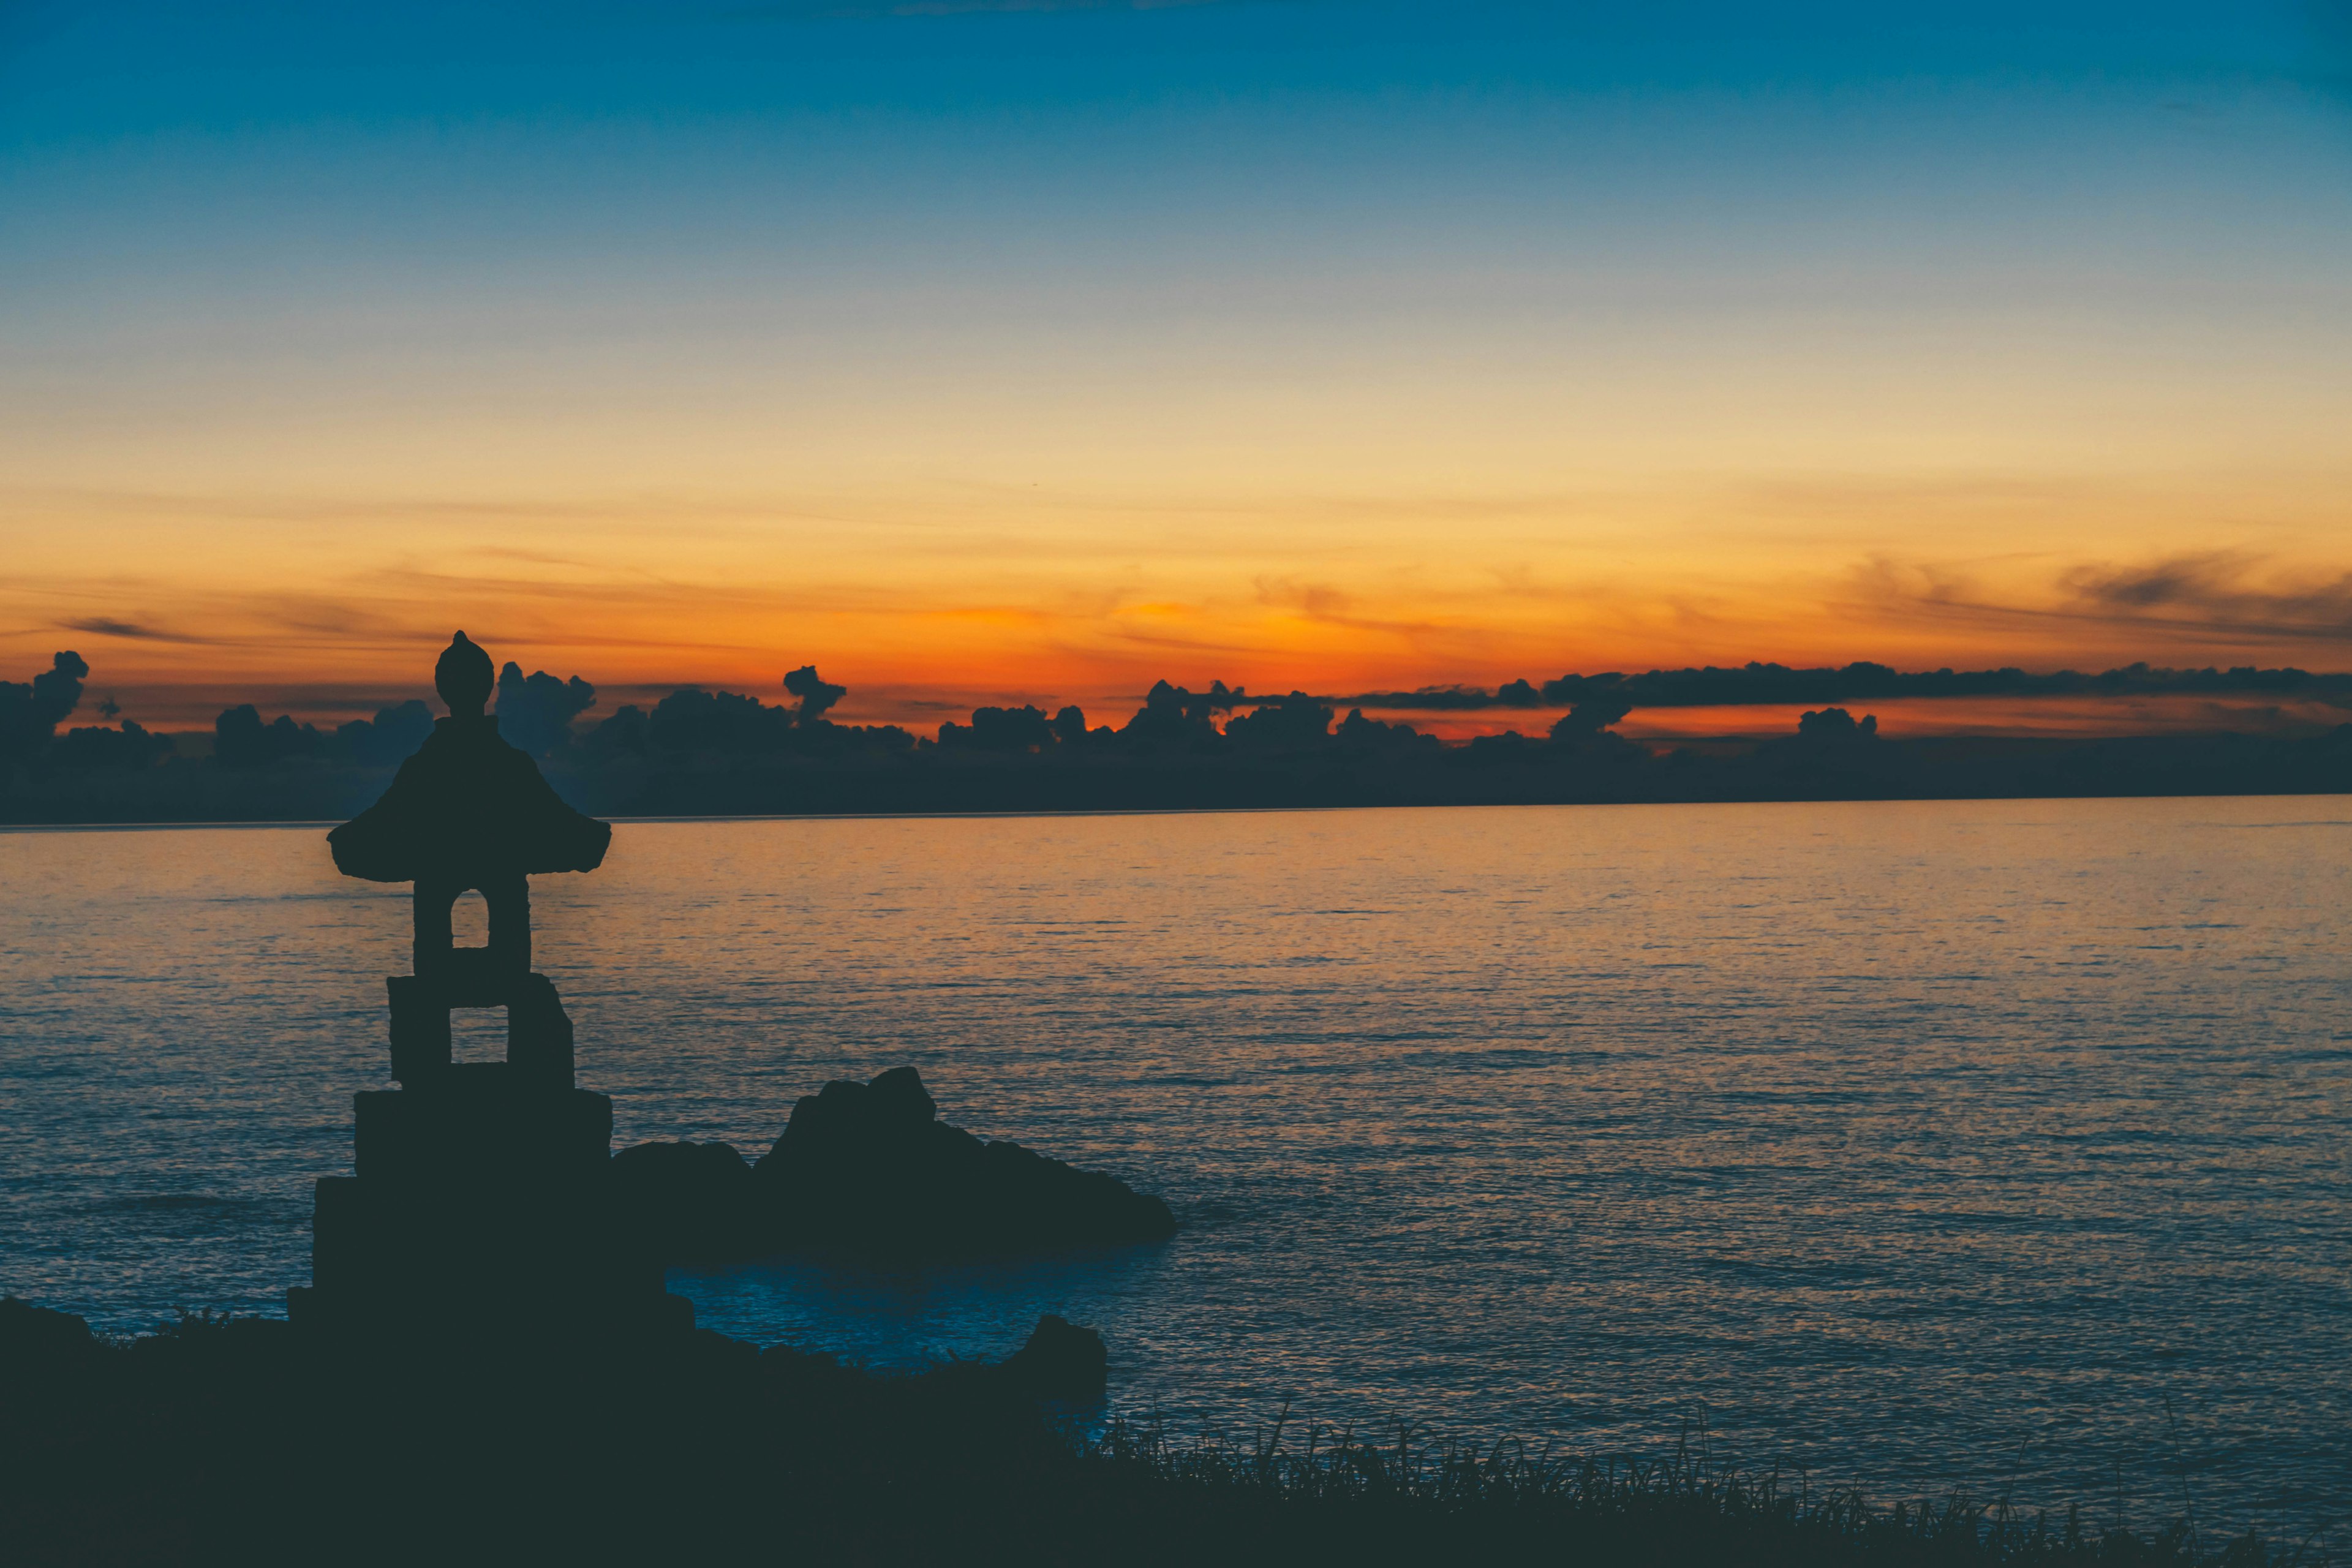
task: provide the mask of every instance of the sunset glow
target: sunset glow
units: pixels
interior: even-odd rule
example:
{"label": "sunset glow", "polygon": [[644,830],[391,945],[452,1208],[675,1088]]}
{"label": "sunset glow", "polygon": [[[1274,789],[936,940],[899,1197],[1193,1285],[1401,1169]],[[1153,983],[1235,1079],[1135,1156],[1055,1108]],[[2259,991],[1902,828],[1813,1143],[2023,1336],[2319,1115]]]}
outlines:
{"label": "sunset glow", "polygon": [[1748,660],[2089,669],[2131,661],[2345,668],[2351,658],[2352,134],[2343,41],[2299,6],[2180,10],[1958,6],[1915,22],[1825,5],[1762,30],[1736,7],[1670,7],[1641,24],[1568,7],[1437,7],[1240,4],[897,13],[503,7],[478,26],[440,7],[332,25],[268,7],[155,8],[148,26],[32,6],[0,30],[0,656],[14,676],[73,646],[131,713],[186,723],[225,691],[326,717],[404,694],[455,625],[506,657],[621,691],[696,681],[761,692],[809,660],[856,694],[842,714],[901,719],[982,700],[1127,704],[1155,679],[1339,691]]}

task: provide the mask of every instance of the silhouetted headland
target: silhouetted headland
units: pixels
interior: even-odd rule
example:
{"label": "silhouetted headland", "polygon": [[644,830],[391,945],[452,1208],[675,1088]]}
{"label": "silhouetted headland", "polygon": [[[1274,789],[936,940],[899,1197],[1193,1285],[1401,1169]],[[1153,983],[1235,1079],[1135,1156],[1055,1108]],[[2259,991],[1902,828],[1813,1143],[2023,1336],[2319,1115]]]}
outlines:
{"label": "silhouetted headland", "polygon": [[937,1119],[936,1105],[913,1068],[899,1068],[864,1084],[836,1080],[797,1100],[783,1133],[754,1165],[726,1143],[649,1143],[625,1150],[613,1162],[613,1176],[628,1222],[666,1261],[717,1262],[801,1250],[902,1260],[956,1259],[1163,1240],[1178,1226],[1166,1203],[1105,1174],[1084,1172],[1007,1141],[987,1142]]}
{"label": "silhouetted headland", "polygon": [[[829,717],[845,692],[805,666],[783,677],[784,703],[692,687],[589,721],[599,701],[593,685],[507,664],[497,679],[499,743],[540,763],[553,792],[579,809],[604,815],[675,816],[2344,793],[2352,789],[2352,723],[2323,729],[2200,731],[2081,738],[2016,736],[1888,737],[1860,704],[1882,698],[2259,699],[2318,710],[2352,707],[2352,677],[2285,669],[2168,670],[2137,665],[2093,675],[1995,670],[1903,673],[1873,663],[1808,671],[1772,665],[1512,681],[1500,689],[1255,696],[1214,681],[1204,691],[1160,681],[1123,725],[1093,724],[1079,708],[983,707],[923,738],[895,725],[845,725]],[[130,723],[55,731],[79,701],[88,664],[66,651],[30,682],[0,682],[0,822],[315,820],[348,815],[376,796],[387,769],[423,746],[454,754],[482,742],[480,723],[445,731],[419,700],[394,703],[328,731],[241,703],[220,713],[205,757]],[[1628,739],[1615,729],[1636,708],[1820,701],[1780,737],[1668,745]],[[1513,711],[1566,705],[1558,718],[1454,744],[1366,711]]]}

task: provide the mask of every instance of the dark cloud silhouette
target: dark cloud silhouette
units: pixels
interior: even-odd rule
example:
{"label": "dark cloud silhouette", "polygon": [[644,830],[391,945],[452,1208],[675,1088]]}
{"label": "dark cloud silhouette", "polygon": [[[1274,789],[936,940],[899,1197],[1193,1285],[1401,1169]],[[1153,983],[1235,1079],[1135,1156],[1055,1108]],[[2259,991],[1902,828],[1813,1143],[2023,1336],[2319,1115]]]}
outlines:
{"label": "dark cloud silhouette", "polygon": [[53,655],[51,668],[34,676],[29,682],[0,681],[0,762],[23,759],[45,748],[54,735],[55,727],[78,708],[90,667],[76,651],[59,651]]}
{"label": "dark cloud silhouette", "polygon": [[813,664],[789,672],[782,679],[783,690],[800,700],[796,721],[803,725],[814,723],[846,695],[847,688],[824,681]]}
{"label": "dark cloud silhouette", "polygon": [[581,742],[583,752],[593,762],[609,764],[627,758],[646,756],[650,752],[649,720],[646,710],[635,704],[624,705],[583,737]]}
{"label": "dark cloud silhouette", "polygon": [[[1454,746],[1352,708],[1335,728],[1329,700],[1304,691],[1258,698],[1218,682],[1203,692],[1159,681],[1124,729],[1089,728],[1079,708],[983,707],[923,742],[893,726],[849,727],[740,694],[681,688],[653,707],[625,706],[566,749],[549,779],[599,809],[645,814],[1000,810],[2352,792],[2352,723],[2320,733],[2231,733],[2245,710],[2218,710],[2209,731],[2093,740],[2017,737],[1886,737],[1872,714],[1843,702],[1811,704],[1780,738],[1674,748],[1626,739],[1612,730],[1644,696],[1766,690],[1779,702],[1791,690],[1958,685],[2111,691],[2284,686],[2304,693],[2332,679],[2279,670],[2165,671],[2137,665],[2095,676],[2026,677],[2016,671],[1908,675],[1874,664],[1811,671],[1757,667],[1566,679],[1579,693],[1545,735],[1509,731]],[[0,820],[189,820],[198,816],[327,816],[358,786],[352,770],[398,760],[431,725],[423,703],[408,701],[322,736],[316,728],[240,703],[219,715],[213,762],[174,757],[139,726],[72,731],[26,764],[0,772]],[[83,667],[75,659],[44,677],[47,712],[78,700]],[[28,710],[35,686],[10,688],[13,709]]]}
{"label": "dark cloud silhouette", "polygon": [[702,753],[732,758],[867,752],[895,752],[913,748],[914,737],[896,725],[846,726],[824,719],[821,714],[845,696],[846,688],[824,682],[812,665],[785,676],[784,689],[800,700],[794,707],[770,707],[752,696],[692,688],[677,689],[656,703],[648,716],[630,705],[592,732],[589,747],[596,754]]}
{"label": "dark cloud silhouette", "polygon": [[948,721],[940,727],[937,743],[943,748],[1015,753],[1038,753],[1058,745],[1061,737],[1044,711],[1031,705],[1014,709],[984,707],[972,710],[969,726]]}
{"label": "dark cloud silhouette", "polygon": [[1237,749],[1253,752],[1286,752],[1318,749],[1328,736],[1334,710],[1328,702],[1295,691],[1282,699],[1262,700],[1253,710],[1235,714],[1225,725],[1225,740]]}
{"label": "dark cloud silhouette", "polygon": [[1475,769],[1504,767],[1530,767],[1555,760],[1561,753],[1543,742],[1522,734],[1513,729],[1499,733],[1475,736],[1457,753],[1461,765]]}
{"label": "dark cloud silhouette", "polygon": [[1607,731],[1632,711],[1633,704],[1622,698],[1598,696],[1580,700],[1551,726],[1549,736],[1554,742],[1570,742],[1589,739]]}
{"label": "dark cloud silhouette", "polygon": [[1175,687],[1164,679],[1155,683],[1147,695],[1144,705],[1118,733],[1129,744],[1195,746],[1213,744],[1217,738],[1213,715],[1231,710],[1248,700],[1244,692],[1216,681],[1208,692],[1195,695],[1189,689]]}
{"label": "dark cloud silhouette", "polygon": [[89,727],[72,729],[54,742],[52,759],[59,768],[109,771],[128,771],[146,768],[171,755],[176,748],[169,737],[151,732],[136,722],[125,721],[118,728]]}
{"label": "dark cloud silhouette", "polygon": [[[1496,694],[1476,687],[1454,685],[1424,687],[1409,691],[1374,691],[1327,698],[1333,705],[1349,704],[1396,711],[1438,711],[1479,710],[1501,705]],[[1523,687],[1529,684],[1523,679],[1511,684]]]}
{"label": "dark cloud silhouette", "polygon": [[795,710],[769,707],[754,697],[721,691],[716,693],[688,687],[673,692],[656,705],[646,722],[646,740],[654,748],[678,752],[708,752],[730,755],[752,755],[783,749],[787,743],[784,732],[792,728]]}
{"label": "dark cloud silhouette", "polygon": [[[348,763],[367,769],[388,769],[412,758],[433,731],[433,710],[414,698],[404,703],[387,703],[370,720],[352,720],[329,732],[284,714],[267,721],[251,702],[223,709],[212,724],[212,758],[229,769],[261,769],[298,759]],[[486,679],[481,691],[490,691]]]}
{"label": "dark cloud silhouette", "polygon": [[1333,732],[1335,741],[1346,752],[1391,757],[1416,753],[1425,756],[1436,754],[1444,749],[1436,737],[1417,732],[1409,722],[1385,722],[1368,719],[1360,709],[1352,709]]}
{"label": "dark cloud silhouette", "polygon": [[1858,721],[1843,708],[1834,707],[1817,711],[1807,710],[1799,717],[1798,740],[1820,745],[1835,745],[1874,740],[1877,732],[1877,721],[1874,715],[1869,715]]}
{"label": "dark cloud silhouette", "polygon": [[298,758],[324,757],[330,753],[330,739],[309,723],[299,723],[290,716],[281,714],[273,721],[264,721],[254,704],[243,704],[224,710],[215,721],[214,757],[218,763],[228,768],[257,768]]}
{"label": "dark cloud silhouette", "polygon": [[214,725],[214,758],[222,767],[250,770],[307,758],[374,768],[394,766],[415,752],[434,730],[431,710],[420,700],[378,708],[372,720],[351,721],[328,732],[283,714],[266,721],[255,704],[237,704],[219,712]]}
{"label": "dark cloud silhouette", "polygon": [[339,726],[335,731],[336,744],[354,761],[367,767],[393,766],[415,753],[433,730],[434,721],[430,708],[419,699],[378,709],[372,720],[356,720]]}
{"label": "dark cloud silhouette", "polygon": [[[2309,698],[2352,708],[2352,673],[2314,673],[2292,667],[2173,669],[2139,663],[2095,674],[2066,670],[2036,674],[2019,668],[1906,672],[1862,660],[1843,667],[1796,668],[1759,661],[1735,668],[1705,667],[1637,673],[1567,674],[1541,684],[1541,703],[1573,706],[1591,700],[1622,702],[1627,709],[1734,706],[1780,706],[1906,698],[2140,696],[2179,694],[2257,694]],[[1524,679],[1493,691],[1460,686],[1359,693],[1323,700],[1395,711],[1457,711],[1527,706]],[[2177,577],[2121,579],[2103,591],[2148,599],[2180,591]]]}
{"label": "dark cloud silhouette", "polygon": [[595,688],[576,675],[564,681],[542,670],[525,677],[517,663],[510,661],[500,670],[497,689],[497,714],[499,736],[513,747],[537,758],[568,750],[572,741],[572,721],[596,704]]}
{"label": "dark cloud silhouette", "polygon": [[[678,688],[647,708],[631,703],[576,737],[572,727],[597,700],[586,680],[493,667],[471,644],[452,644],[470,693],[497,690],[501,731],[551,761],[550,782],[598,809],[656,815],[772,811],[1013,810],[1265,805],[2352,792],[2352,723],[2319,735],[2248,722],[2248,707],[2219,700],[2260,693],[2273,710],[2305,713],[2323,701],[2352,709],[2352,675],[2250,667],[2180,670],[2135,664],[2100,672],[1910,671],[1870,662],[1811,668],[1769,664],[1516,679],[1493,691],[1457,686],[1372,695],[1369,701],[1444,710],[1565,708],[1543,733],[1507,731],[1456,746],[1366,713],[1314,692],[1256,696],[1217,680],[1203,691],[1159,680],[1123,728],[1090,727],[1080,708],[982,707],[921,742],[897,726],[844,726],[824,717],[847,693],[806,665],[783,677],[784,705],[733,692]],[[29,682],[0,682],[1,820],[190,820],[204,816],[330,816],[435,731],[431,710],[415,700],[385,705],[330,732],[244,701],[218,713],[211,761],[173,755],[170,742],[133,723],[56,732],[82,700],[89,665],[67,651]],[[2210,727],[2200,733],[2090,740],[1886,737],[1862,704],[1905,696],[2131,698],[2158,694],[2210,699]],[[1782,704],[1803,714],[1780,737],[1675,748],[1621,737],[1612,728],[1637,708]],[[2228,564],[2189,562],[2082,580],[2079,594],[2143,609],[2196,601],[2227,578]]]}

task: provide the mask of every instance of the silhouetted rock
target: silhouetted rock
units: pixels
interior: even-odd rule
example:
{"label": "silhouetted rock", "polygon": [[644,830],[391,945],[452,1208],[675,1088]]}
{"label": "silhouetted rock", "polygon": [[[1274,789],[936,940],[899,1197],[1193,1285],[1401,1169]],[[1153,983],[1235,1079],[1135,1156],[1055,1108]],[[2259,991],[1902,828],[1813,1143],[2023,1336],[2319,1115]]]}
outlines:
{"label": "silhouetted rock", "polygon": [[744,1254],[757,1234],[751,1164],[728,1142],[650,1142],[624,1150],[611,1160],[610,1177],[618,1220],[637,1243],[668,1262],[718,1261]]}
{"label": "silhouetted rock", "polygon": [[1107,1390],[1108,1352],[1100,1334],[1092,1328],[1075,1325],[1056,1314],[1043,1314],[1023,1348],[1002,1363],[1002,1372],[1017,1386],[1038,1397],[1075,1405],[1100,1401]]}
{"label": "silhouetted rock", "polygon": [[949,1258],[1013,1254],[1165,1239],[1177,1226],[1166,1203],[1105,1174],[1082,1171],[1009,1142],[990,1142],[938,1120],[936,1105],[914,1068],[900,1067],[865,1083],[836,1081],[797,1102],[782,1136],[748,1173],[732,1149],[725,1144],[649,1144],[625,1151],[614,1161],[614,1184],[632,1226],[671,1262],[707,1261],[800,1249],[898,1257]]}
{"label": "silhouetted rock", "polygon": [[1176,1226],[1165,1204],[1104,1174],[1083,1172],[1007,1142],[991,1143],[936,1119],[936,1106],[911,1067],[887,1070],[866,1085],[837,1080],[797,1102],[785,1131],[752,1171],[761,1220],[787,1246],[941,1256],[1016,1252],[1162,1239]]}

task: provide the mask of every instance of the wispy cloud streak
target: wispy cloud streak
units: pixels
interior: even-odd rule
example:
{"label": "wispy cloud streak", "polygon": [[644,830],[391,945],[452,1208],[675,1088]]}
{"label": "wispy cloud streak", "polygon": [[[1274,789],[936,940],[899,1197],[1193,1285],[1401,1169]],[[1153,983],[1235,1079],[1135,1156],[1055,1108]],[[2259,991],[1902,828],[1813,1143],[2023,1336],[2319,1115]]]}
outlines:
{"label": "wispy cloud streak", "polygon": [[1868,611],[1891,618],[1921,618],[1994,626],[2101,628],[2171,643],[2294,646],[2334,643],[2352,649],[2352,573],[2276,570],[2262,578],[2263,559],[2228,551],[2173,554],[2138,564],[2084,563],[2062,570],[2041,602],[2002,595],[1980,584],[1966,571],[1936,564],[1875,560],[1854,574],[1855,595]]}

